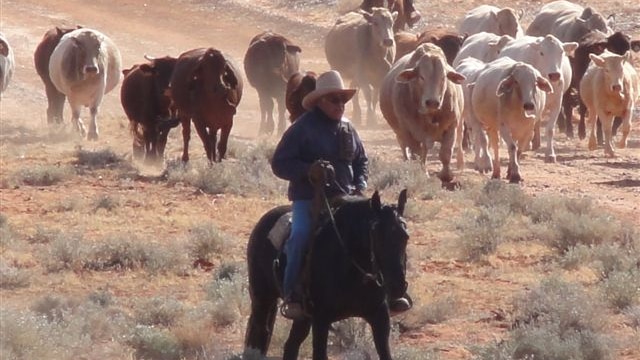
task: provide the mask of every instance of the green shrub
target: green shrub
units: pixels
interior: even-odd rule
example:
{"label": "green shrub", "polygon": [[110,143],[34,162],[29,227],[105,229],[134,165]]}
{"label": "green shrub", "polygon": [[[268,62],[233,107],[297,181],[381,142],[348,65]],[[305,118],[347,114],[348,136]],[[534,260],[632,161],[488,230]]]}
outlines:
{"label": "green shrub", "polygon": [[487,255],[495,252],[498,246],[503,240],[503,226],[509,214],[508,209],[492,207],[490,208],[484,207],[466,210],[460,217],[456,219],[455,228],[459,235],[458,244],[457,248],[460,253],[460,257],[469,261],[478,261]]}

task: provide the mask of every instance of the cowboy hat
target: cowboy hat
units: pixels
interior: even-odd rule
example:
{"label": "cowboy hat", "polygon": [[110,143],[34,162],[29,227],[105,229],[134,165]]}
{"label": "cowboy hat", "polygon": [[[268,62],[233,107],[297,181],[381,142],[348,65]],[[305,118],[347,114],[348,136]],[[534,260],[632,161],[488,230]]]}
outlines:
{"label": "cowboy hat", "polygon": [[349,89],[345,88],[340,72],[333,70],[320,74],[316,81],[316,88],[304,97],[302,103],[303,106],[306,110],[310,110],[315,107],[319,99],[328,94],[336,94],[344,96],[346,101],[350,100],[352,98],[356,91],[355,89]]}

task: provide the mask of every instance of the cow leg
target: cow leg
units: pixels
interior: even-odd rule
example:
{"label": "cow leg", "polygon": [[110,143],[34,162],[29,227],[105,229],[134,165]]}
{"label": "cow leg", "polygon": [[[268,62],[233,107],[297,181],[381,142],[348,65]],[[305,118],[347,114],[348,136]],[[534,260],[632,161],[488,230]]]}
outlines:
{"label": "cow leg", "polygon": [[506,176],[510,183],[519,183],[521,179],[519,171],[519,166],[517,152],[518,154],[518,148],[513,138],[511,133],[507,127],[503,125],[500,130],[502,137],[506,143],[508,151],[509,159],[509,164],[507,170],[507,176]]}
{"label": "cow leg", "polygon": [[374,314],[365,318],[365,319],[371,328],[374,344],[380,360],[392,360],[389,343],[390,327],[390,322],[389,311],[386,303],[382,303],[378,308]]}
{"label": "cow leg", "polygon": [[[307,319],[297,320],[294,321],[290,330],[289,335],[284,345],[283,360],[294,360],[298,359],[299,351],[300,346],[308,336],[311,329],[311,320]],[[326,342],[325,345],[326,348]]]}
{"label": "cow leg", "polygon": [[[615,136],[616,136],[618,130],[623,123],[623,118],[619,117],[615,116],[617,117],[614,117],[612,128],[612,135]],[[633,106],[630,108],[633,109]]]}
{"label": "cow leg", "polygon": [[[471,130],[473,135],[475,133],[475,138],[476,148],[480,149],[476,151],[476,160],[477,170],[482,173],[487,173],[493,171],[492,161],[489,149],[488,143],[488,139],[486,131],[480,127],[477,123],[476,126]],[[478,151],[480,152],[479,161],[478,160]]]}
{"label": "cow leg", "polygon": [[[631,118],[632,112],[628,110],[624,118],[615,117],[612,131],[615,135],[616,123],[619,119],[621,124],[622,130],[622,135],[618,145],[619,148],[626,148],[627,144],[627,139],[630,132],[631,126]],[[633,103],[629,109],[634,109]]]}
{"label": "cow leg", "polygon": [[443,135],[439,154],[439,158],[442,164],[442,169],[439,175],[439,177],[443,183],[450,183],[453,179],[453,174],[451,170],[450,165],[454,144],[456,137],[455,130],[447,130]]}
{"label": "cow leg", "polygon": [[353,109],[352,119],[355,125],[362,125],[362,115],[361,108],[359,102],[359,94],[361,90],[359,88],[355,81],[352,81],[350,85],[352,89],[357,89],[352,99]]}
{"label": "cow leg", "polygon": [[[215,132],[212,128],[208,130],[206,125],[204,125],[202,119],[194,119],[194,124],[199,137],[203,143],[206,155],[211,164],[215,161]],[[214,139],[212,144],[211,133],[214,133]]]}
{"label": "cow leg", "polygon": [[72,113],[72,123],[77,131],[80,132],[81,136],[84,137],[86,136],[86,129],[80,117],[81,109],[81,105],[75,104],[71,104],[70,102]]}
{"label": "cow leg", "polygon": [[367,126],[370,128],[375,126],[377,122],[375,111],[375,90],[371,85],[366,85],[361,87],[365,100],[367,111]]}
{"label": "cow leg", "polygon": [[578,131],[579,139],[582,140],[586,138],[586,126],[585,121],[587,110],[586,106],[585,105],[582,101],[580,101],[579,108],[579,114],[580,118],[579,120]]}
{"label": "cow leg", "polygon": [[259,130],[261,134],[272,134],[275,126],[273,117],[273,113],[274,105],[273,100],[269,94],[260,93],[259,96],[260,105],[261,113],[261,121],[260,130]]}
{"label": "cow leg", "polygon": [[499,140],[498,133],[497,129],[492,129],[488,131],[489,143],[494,153],[493,166],[492,179],[500,179],[500,175]]}
{"label": "cow leg", "polygon": [[47,120],[49,125],[54,123],[61,124],[63,121],[63,115],[64,105],[66,98],[64,94],[58,91],[53,84],[46,84],[45,89],[48,103],[47,112]]}
{"label": "cow leg", "polygon": [[456,155],[457,169],[461,171],[464,169],[464,152],[462,142],[463,138],[463,134],[464,128],[462,119],[458,119],[458,125],[456,128],[454,135],[454,141],[456,145]]}
{"label": "cow leg", "polygon": [[182,115],[181,118],[182,131],[183,141],[183,152],[182,159],[183,163],[187,163],[189,160],[189,145],[191,130],[191,121],[190,117]]}
{"label": "cow leg", "polygon": [[[219,155],[218,161],[223,161],[221,160],[225,158],[227,149],[229,135],[231,130],[231,125],[229,125],[221,128],[220,133],[220,139],[217,146],[218,152],[218,157]],[[214,134],[214,144],[215,142],[215,132]]]}
{"label": "cow leg", "polygon": [[605,114],[603,111],[600,111],[599,117],[602,123],[602,129],[604,137],[604,146],[605,156],[610,157],[616,157],[614,152],[612,134],[613,116]]}
{"label": "cow leg", "polygon": [[[556,122],[560,113],[562,109],[562,105],[561,98],[555,96],[552,104],[551,104],[549,117],[546,126],[547,147],[545,155],[545,162],[550,163],[556,163],[556,156],[554,146],[554,139]],[[539,129],[540,121],[537,121],[536,125]],[[559,89],[562,89],[562,83],[560,83]]]}
{"label": "cow leg", "polygon": [[540,130],[541,125],[539,121],[535,124],[534,130],[534,134],[533,138],[531,142],[531,150],[535,151],[539,149],[541,145]]}
{"label": "cow leg", "polygon": [[312,360],[327,360],[327,349],[328,335],[330,324],[326,319],[326,316],[319,316],[315,315],[312,320],[313,324],[312,326],[313,352]]}
{"label": "cow leg", "polygon": [[[564,129],[565,133],[568,138],[573,138],[574,134],[573,125],[573,111],[574,103],[572,103],[575,96],[571,94],[571,90],[568,90],[563,96],[563,110],[564,116],[558,119],[562,118],[564,123]],[[560,122],[558,123],[560,131],[562,131]]]}
{"label": "cow leg", "polygon": [[603,134],[602,126],[602,122],[600,119],[600,117],[598,117],[596,121],[596,134],[597,144],[600,145],[604,145]]}
{"label": "cow leg", "polygon": [[97,119],[98,107],[99,106],[95,105],[91,107],[90,106],[90,110],[91,122],[89,128],[88,136],[88,140],[98,140],[98,130]]}
{"label": "cow leg", "polygon": [[426,139],[419,143],[420,146],[419,151],[420,160],[422,165],[424,169],[424,172],[427,177],[429,177],[429,175],[427,167],[427,160],[428,152],[431,147],[433,143],[430,139]]}
{"label": "cow leg", "polygon": [[588,149],[592,151],[596,149],[597,147],[597,142],[595,132],[595,128],[597,119],[597,115],[594,109],[589,109],[588,113],[588,117],[587,119],[590,130],[590,134],[588,144]]}
{"label": "cow leg", "polygon": [[278,122],[278,134],[280,135],[285,132],[286,124],[286,106],[284,92],[280,95],[279,94],[277,98],[278,114],[279,117]]}

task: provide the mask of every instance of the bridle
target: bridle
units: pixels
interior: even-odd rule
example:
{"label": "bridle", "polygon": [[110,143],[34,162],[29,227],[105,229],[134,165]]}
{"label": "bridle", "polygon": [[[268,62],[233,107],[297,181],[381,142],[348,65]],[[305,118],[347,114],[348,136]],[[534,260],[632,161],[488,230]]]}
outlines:
{"label": "bridle", "polygon": [[353,256],[351,256],[344,240],[341,235],[336,223],[333,212],[325,191],[323,189],[321,193],[324,205],[329,217],[333,229],[335,233],[341,248],[348,257],[351,263],[363,276],[363,282],[367,283],[370,282],[374,282],[379,287],[383,287],[384,283],[384,277],[378,265],[374,251],[374,235],[379,222],[378,218],[370,221],[369,232],[369,259],[372,271],[370,272],[366,271],[361,265],[357,263]]}

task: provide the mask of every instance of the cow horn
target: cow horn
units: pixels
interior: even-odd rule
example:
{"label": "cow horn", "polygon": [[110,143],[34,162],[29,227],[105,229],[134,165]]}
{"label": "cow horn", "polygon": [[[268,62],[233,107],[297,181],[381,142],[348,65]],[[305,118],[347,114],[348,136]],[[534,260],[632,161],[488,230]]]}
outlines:
{"label": "cow horn", "polygon": [[144,58],[149,61],[153,61],[157,58],[151,56],[147,54],[144,54]]}

